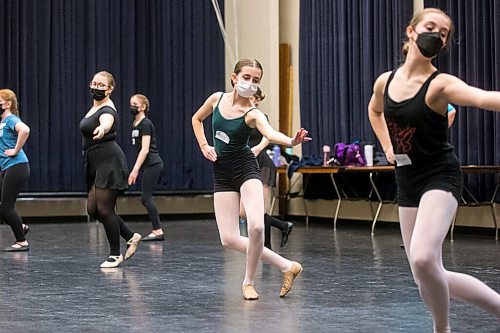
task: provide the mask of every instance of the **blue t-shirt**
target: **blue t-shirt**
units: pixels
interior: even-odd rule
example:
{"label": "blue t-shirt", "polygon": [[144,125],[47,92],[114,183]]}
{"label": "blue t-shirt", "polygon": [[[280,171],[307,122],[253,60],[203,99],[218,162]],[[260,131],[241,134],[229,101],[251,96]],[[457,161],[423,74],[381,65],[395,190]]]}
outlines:
{"label": "blue t-shirt", "polygon": [[16,124],[22,120],[16,115],[10,115],[0,122],[0,166],[1,170],[5,170],[17,164],[23,163],[27,163],[28,159],[22,148],[17,155],[9,157],[4,154],[5,150],[10,149],[14,149],[17,142],[18,134],[15,129]]}

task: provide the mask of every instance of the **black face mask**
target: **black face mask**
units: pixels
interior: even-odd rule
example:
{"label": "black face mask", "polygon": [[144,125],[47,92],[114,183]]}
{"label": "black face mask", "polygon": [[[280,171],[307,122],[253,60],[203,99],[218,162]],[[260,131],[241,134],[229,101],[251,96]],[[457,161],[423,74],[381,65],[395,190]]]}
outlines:
{"label": "black face mask", "polygon": [[139,111],[137,106],[130,106],[130,109],[129,107],[131,115],[135,117],[139,112]]}
{"label": "black face mask", "polygon": [[94,100],[99,101],[103,100],[106,96],[105,91],[107,90],[101,90],[94,88],[90,88],[90,93],[92,96]]}
{"label": "black face mask", "polygon": [[3,109],[4,104],[0,104],[0,115],[2,115],[6,110],[7,109]]}
{"label": "black face mask", "polygon": [[416,43],[422,55],[428,58],[433,58],[439,53],[443,46],[443,42],[440,36],[440,32],[424,32],[419,34],[417,38]]}

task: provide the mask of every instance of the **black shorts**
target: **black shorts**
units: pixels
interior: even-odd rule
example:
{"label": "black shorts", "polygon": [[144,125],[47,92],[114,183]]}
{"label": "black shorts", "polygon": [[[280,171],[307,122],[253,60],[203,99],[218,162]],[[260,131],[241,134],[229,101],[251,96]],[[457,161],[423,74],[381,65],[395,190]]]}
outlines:
{"label": "black shorts", "polygon": [[259,166],[253,153],[249,150],[246,151],[218,158],[213,164],[214,184],[214,192],[240,192],[240,189],[244,182],[251,179],[256,179],[261,180]]}
{"label": "black shorts", "polygon": [[410,165],[396,168],[396,180],[398,192],[398,204],[402,207],[418,207],[423,194],[431,190],[442,190],[451,193],[459,203],[460,202],[463,188],[463,177],[458,159],[452,154],[445,159],[420,166]]}

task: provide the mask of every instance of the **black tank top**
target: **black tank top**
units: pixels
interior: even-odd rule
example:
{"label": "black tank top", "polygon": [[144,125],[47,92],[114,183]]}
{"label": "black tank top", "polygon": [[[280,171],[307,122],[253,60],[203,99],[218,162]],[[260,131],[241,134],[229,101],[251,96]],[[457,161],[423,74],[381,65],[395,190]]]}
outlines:
{"label": "black tank top", "polygon": [[388,93],[389,86],[397,70],[393,70],[386,84],[384,94],[384,115],[388,128],[395,154],[407,154],[411,160],[413,165],[427,164],[447,157],[452,152],[453,147],[449,144],[447,118],[433,111],[425,102],[425,98],[430,82],[440,73],[436,71],[425,81],[420,89],[415,96],[400,102],[396,102],[392,100]]}

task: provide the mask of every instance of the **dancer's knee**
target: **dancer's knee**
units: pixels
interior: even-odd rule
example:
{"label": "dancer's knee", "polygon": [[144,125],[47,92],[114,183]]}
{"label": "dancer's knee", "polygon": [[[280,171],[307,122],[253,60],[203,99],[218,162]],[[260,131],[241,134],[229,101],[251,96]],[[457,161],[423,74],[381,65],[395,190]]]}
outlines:
{"label": "dancer's knee", "polygon": [[237,238],[232,236],[226,235],[221,235],[220,238],[222,246],[227,249],[235,249],[237,248],[238,240]]}
{"label": "dancer's knee", "polygon": [[88,210],[89,215],[93,218],[96,219],[102,223],[108,223],[116,221],[116,217],[117,217],[116,213],[112,210],[106,209],[98,205],[94,208],[90,210],[92,210],[92,215],[89,209]]}
{"label": "dancer's knee", "polygon": [[141,202],[143,206],[149,206],[152,201],[152,196],[147,195],[146,197],[146,195],[142,195],[141,198]]}
{"label": "dancer's knee", "polygon": [[429,276],[440,272],[440,266],[437,258],[435,254],[429,253],[423,253],[412,256],[410,265],[411,263],[414,279],[417,286],[421,277]]}
{"label": "dancer's knee", "polygon": [[248,227],[248,234],[251,239],[262,237],[264,230],[264,229],[263,225],[255,225],[257,226],[250,225]]}
{"label": "dancer's knee", "polygon": [[89,216],[93,219],[98,219],[98,216],[97,207],[93,206],[92,207],[88,206],[87,208],[87,212]]}

